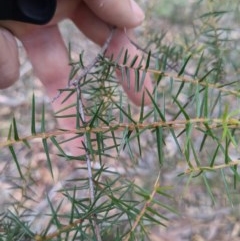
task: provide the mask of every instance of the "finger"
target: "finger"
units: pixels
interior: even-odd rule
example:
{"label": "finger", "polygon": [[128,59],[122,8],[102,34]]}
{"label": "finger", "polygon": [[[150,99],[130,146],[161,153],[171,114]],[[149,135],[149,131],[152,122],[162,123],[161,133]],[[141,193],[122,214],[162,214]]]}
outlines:
{"label": "finger", "polygon": [[[70,69],[67,50],[61,36],[57,26],[52,26],[42,29],[42,28],[20,37],[20,38],[27,52],[29,58],[31,62],[35,73],[43,84],[46,90],[48,95],[51,99],[57,95],[59,89],[65,88],[67,85],[69,77]],[[69,117],[67,118],[59,118],[58,123],[60,128],[70,130],[76,127],[76,117]],[[76,139],[70,141],[66,144],[71,153],[78,155],[82,153],[79,149],[79,146],[81,146],[81,140]],[[58,111],[63,108],[62,101],[66,98],[69,93],[64,93],[52,104],[54,112]],[[73,94],[68,100],[64,102],[64,106],[69,106],[76,102],[76,98]],[[72,108],[68,108],[60,115],[73,115],[76,111],[74,106]],[[71,138],[75,135],[68,135],[67,138]]]}
{"label": "finger", "polygon": [[10,32],[4,29],[0,29],[0,88],[6,88],[13,84],[18,78],[19,76],[19,69],[18,52],[16,40]]}
{"label": "finger", "polygon": [[[73,20],[74,22],[84,34],[98,44],[103,45],[110,33],[109,26],[94,15],[94,13],[89,10],[83,3],[76,11],[77,14],[74,15]],[[146,74],[144,83],[142,88],[138,91],[135,90],[135,73],[133,69],[128,72],[130,72],[130,86],[128,81],[126,81],[127,76],[122,76],[118,71],[117,75],[124,89],[129,97],[135,104],[139,105],[142,101],[143,93],[145,93],[145,104],[149,104],[151,102],[150,98],[146,93],[146,89],[151,93],[153,88],[151,83],[151,79],[148,73]],[[120,52],[122,51],[128,50],[130,60],[137,55],[139,56],[138,60],[135,64],[137,67],[141,58],[142,53],[133,46],[123,30],[118,29],[114,35],[108,48],[107,56],[114,56],[116,59]],[[123,62],[123,56],[119,59],[119,63]],[[130,30],[128,34],[130,34]],[[141,80],[141,73],[140,78]]]}
{"label": "finger", "polygon": [[[50,98],[56,96],[58,89],[65,88],[68,82],[70,69],[68,58],[67,50],[60,34],[58,27],[56,25],[43,28],[39,28],[24,35],[19,37],[25,48],[30,61],[32,64],[35,75],[40,79],[44,86]],[[58,101],[54,102],[53,106],[55,111],[60,108],[61,102],[61,97]]]}
{"label": "finger", "polygon": [[[67,51],[58,29],[57,26],[52,26],[43,29],[41,28],[34,31],[30,33],[20,37],[20,41],[21,40],[27,52],[29,59],[32,64],[35,75],[40,79],[44,86],[47,92],[49,98],[53,98],[57,93],[58,89],[64,88],[67,84],[69,77],[70,68],[68,64],[68,58]],[[53,103],[53,107],[54,111],[61,109],[61,101],[65,98],[64,93],[58,100]],[[63,118],[59,123],[65,125]],[[66,126],[60,126],[63,128]]]}
{"label": "finger", "polygon": [[18,36],[20,40],[23,44],[27,52],[29,58],[31,62],[35,73],[43,83],[44,85],[48,87],[47,92],[48,90],[51,98],[54,94],[53,92],[62,87],[66,86],[70,69],[69,64],[67,50],[61,36],[57,24],[52,26],[48,26],[44,28],[37,28],[24,34],[25,35]]}
{"label": "finger", "polygon": [[144,19],[144,13],[134,0],[97,0],[99,1],[93,0],[84,0],[84,1],[88,6],[99,18],[112,25],[123,28],[124,27],[131,28],[135,27],[141,23]]}

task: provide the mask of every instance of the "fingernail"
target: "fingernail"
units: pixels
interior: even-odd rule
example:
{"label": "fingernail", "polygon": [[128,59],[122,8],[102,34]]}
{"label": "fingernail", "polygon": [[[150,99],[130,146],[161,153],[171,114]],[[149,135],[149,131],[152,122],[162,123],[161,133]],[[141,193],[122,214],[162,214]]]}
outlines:
{"label": "fingernail", "polygon": [[8,43],[9,41],[11,45],[12,43],[15,44],[15,40],[16,41],[14,37],[13,38],[13,34],[8,30],[1,27],[0,28],[0,33],[2,36],[2,38],[3,36]]}
{"label": "fingernail", "polygon": [[130,0],[130,2],[131,6],[136,18],[137,18],[139,22],[142,22],[144,20],[145,16],[144,12],[143,11],[139,6],[134,0]]}
{"label": "fingernail", "polygon": [[11,40],[12,38],[11,34],[12,35],[8,30],[7,30],[3,28],[0,28],[0,32],[2,36],[3,34],[3,37],[7,40]]}

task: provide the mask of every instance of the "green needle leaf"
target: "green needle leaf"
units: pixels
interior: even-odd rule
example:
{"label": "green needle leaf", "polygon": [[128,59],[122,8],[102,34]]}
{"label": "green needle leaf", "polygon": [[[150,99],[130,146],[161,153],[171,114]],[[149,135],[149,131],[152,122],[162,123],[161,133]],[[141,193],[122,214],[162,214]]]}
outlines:
{"label": "green needle leaf", "polygon": [[31,131],[32,135],[36,135],[36,131],[35,124],[36,120],[35,119],[35,96],[33,93],[32,100],[32,111],[31,126]]}

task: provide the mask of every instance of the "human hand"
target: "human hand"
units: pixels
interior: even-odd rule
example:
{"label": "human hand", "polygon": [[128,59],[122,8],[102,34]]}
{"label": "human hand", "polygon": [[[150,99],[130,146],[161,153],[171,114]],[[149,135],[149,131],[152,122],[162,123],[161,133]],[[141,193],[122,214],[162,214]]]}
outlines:
{"label": "human hand", "polygon": [[[80,30],[88,37],[99,45],[103,45],[110,33],[109,24],[119,27],[112,39],[107,51],[108,56],[112,55],[117,56],[122,48],[128,49],[129,55],[133,57],[142,54],[130,42],[122,28],[131,29],[126,33],[133,38],[132,32],[131,28],[135,27],[143,21],[144,15],[134,2],[129,0],[123,0],[119,1],[113,0],[101,0],[97,1],[91,0],[58,0],[56,12],[52,20],[47,24],[43,26],[34,25],[15,21],[0,21],[1,30],[0,31],[0,88],[5,88],[11,85],[18,78],[19,72],[19,67],[17,46],[14,37],[15,36],[23,43],[33,67],[35,73],[44,85],[50,98],[56,95],[57,89],[65,87],[68,80],[70,69],[68,62],[68,54],[57,25],[61,20],[67,18],[71,19]],[[152,88],[150,78],[147,74],[143,88],[140,92],[135,92],[134,81],[134,71],[130,71],[131,83],[129,88],[126,82],[120,82],[131,100],[136,104],[140,104],[145,87],[151,92]],[[71,128],[75,126],[74,120],[61,120],[60,124],[61,128]],[[61,98],[53,104],[54,111],[60,108]],[[145,104],[149,104],[150,100],[146,94],[145,99]]]}

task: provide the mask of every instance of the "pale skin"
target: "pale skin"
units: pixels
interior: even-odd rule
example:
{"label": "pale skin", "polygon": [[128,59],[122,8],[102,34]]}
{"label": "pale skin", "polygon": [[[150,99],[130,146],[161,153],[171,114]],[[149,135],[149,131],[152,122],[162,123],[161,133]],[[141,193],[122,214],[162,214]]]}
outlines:
{"label": "pale skin", "polygon": [[[15,38],[16,36],[22,43],[32,64],[35,75],[39,78],[45,87],[49,97],[52,98],[56,95],[58,89],[65,87],[68,81],[70,69],[67,49],[63,41],[58,28],[59,21],[67,18],[72,20],[75,25],[90,39],[101,46],[103,45],[110,33],[110,26],[118,26],[109,46],[106,55],[108,56],[112,55],[117,56],[119,52],[123,47],[128,50],[129,54],[133,57],[136,55],[142,56],[142,52],[138,50],[130,42],[128,36],[134,40],[132,29],[140,24],[144,18],[144,14],[134,2],[129,0],[58,0],[56,12],[53,18],[48,24],[41,26],[12,21],[0,21],[0,88],[6,88],[12,85],[19,77],[19,72],[18,51]],[[152,93],[152,87],[150,78],[147,74],[143,89],[137,93],[134,89],[134,72],[131,70],[131,77],[132,81],[129,88],[125,80],[122,85],[129,98],[137,105],[141,104],[143,92],[147,89]],[[59,120],[59,126],[64,129],[71,129],[75,128],[75,119]],[[73,154],[81,154],[78,148],[80,140],[78,143],[73,142],[69,144],[70,150]],[[61,100],[65,97],[62,95],[58,100],[53,103],[53,110],[56,111],[61,108]],[[150,99],[145,93],[145,104],[150,104]],[[121,78],[119,74],[119,81],[121,84]],[[69,110],[70,113],[76,110]],[[123,29],[128,29],[126,33]],[[70,102],[75,100],[68,100]]]}

